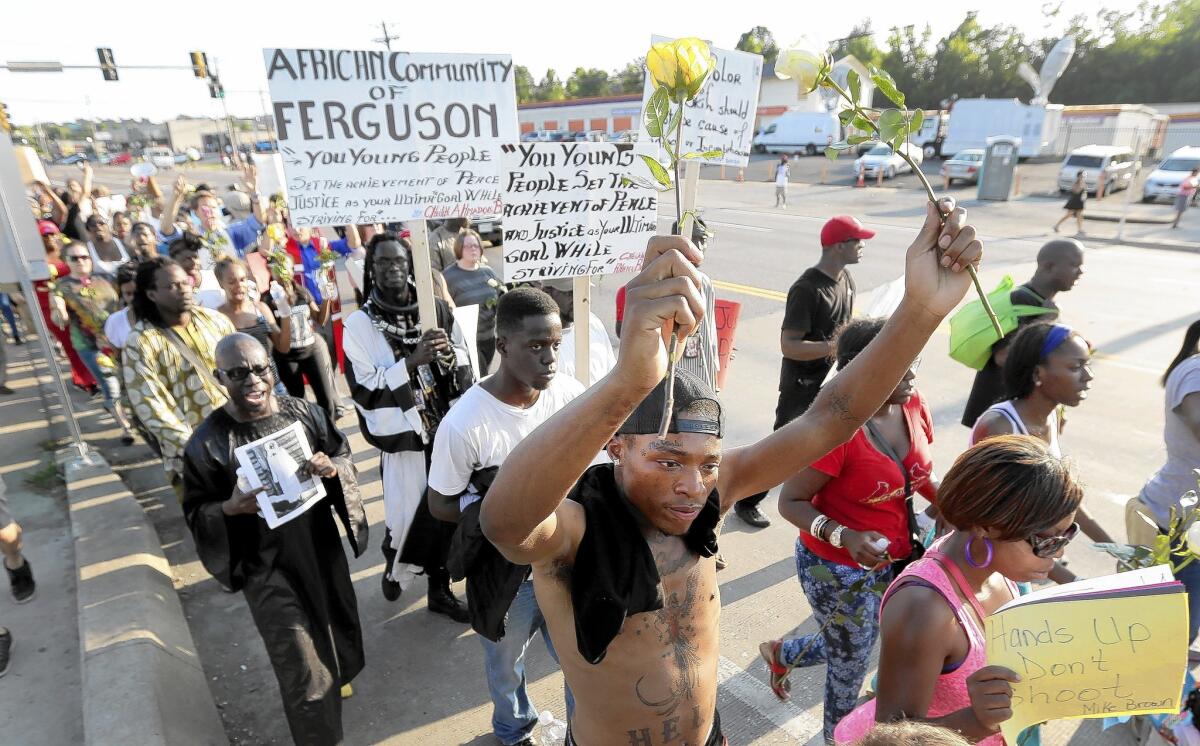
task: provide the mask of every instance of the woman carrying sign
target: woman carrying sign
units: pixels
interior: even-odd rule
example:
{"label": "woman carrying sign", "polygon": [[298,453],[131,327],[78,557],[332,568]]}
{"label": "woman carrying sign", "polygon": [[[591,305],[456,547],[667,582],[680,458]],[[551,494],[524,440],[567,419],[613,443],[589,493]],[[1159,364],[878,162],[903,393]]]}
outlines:
{"label": "woman carrying sign", "polygon": [[961,455],[942,480],[938,495],[941,517],[955,529],[904,570],[883,595],[881,617],[881,647],[877,695],[842,720],[835,733],[837,744],[853,743],[877,723],[908,719],[930,722],[960,732],[971,741],[988,746],[1003,746],[999,725],[1012,717],[1012,685],[1019,680],[1016,673],[1003,667],[986,666],[985,618],[1018,595],[1015,583],[1045,580],[1079,527],[1074,520],[1084,493],[1068,463],[1054,456],[1042,441],[1032,437],[1011,435],[986,440]]}

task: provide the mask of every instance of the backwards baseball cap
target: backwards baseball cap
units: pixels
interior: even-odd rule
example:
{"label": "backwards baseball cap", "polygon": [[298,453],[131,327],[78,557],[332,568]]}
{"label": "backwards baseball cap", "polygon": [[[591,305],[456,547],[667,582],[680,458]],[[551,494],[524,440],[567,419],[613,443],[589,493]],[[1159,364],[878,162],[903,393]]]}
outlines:
{"label": "backwards baseball cap", "polygon": [[37,221],[37,223],[40,235],[44,236],[59,233],[60,231],[56,224],[49,220],[41,219]]}
{"label": "backwards baseball cap", "polygon": [[839,215],[833,217],[826,222],[821,231],[820,240],[822,246],[828,246],[846,241],[858,239],[870,239],[876,235],[875,231],[868,230],[854,217],[847,215]]}
{"label": "backwards baseball cap", "polygon": [[[676,433],[699,433],[723,437],[723,411],[715,393],[700,377],[677,366],[675,377],[673,411],[668,431]],[[618,434],[644,435],[657,433],[660,425],[666,394],[666,379],[663,379],[638,406],[617,431]]]}

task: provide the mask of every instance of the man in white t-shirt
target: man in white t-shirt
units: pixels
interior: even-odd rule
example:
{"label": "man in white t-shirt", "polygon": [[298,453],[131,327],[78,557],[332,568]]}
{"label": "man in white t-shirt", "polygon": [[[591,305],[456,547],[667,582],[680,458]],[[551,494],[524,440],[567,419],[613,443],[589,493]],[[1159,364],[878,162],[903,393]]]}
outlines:
{"label": "man in white t-shirt", "polygon": [[136,289],[136,275],[138,262],[132,261],[121,265],[116,272],[115,281],[123,303],[123,307],[109,316],[104,325],[104,336],[118,352],[122,350],[132,330],[132,326],[135,320],[132,314],[132,304]]}
{"label": "man in white t-shirt", "polygon": [[[524,651],[539,629],[552,655],[553,647],[533,590],[529,567],[509,564],[478,532],[478,504],[495,472],[521,440],[585,390],[580,382],[557,371],[562,328],[556,303],[545,293],[531,287],[519,287],[500,297],[496,318],[499,370],[466,391],[442,421],[435,437],[428,479],[429,508],[436,519],[459,522],[449,565],[453,573],[457,550],[474,531],[478,543],[470,551],[472,558],[465,571],[472,622],[484,647],[485,669],[493,704],[493,731],[505,746],[530,743],[539,716],[526,691]],[[567,691],[568,711],[572,704]]]}
{"label": "man in white t-shirt", "polygon": [[[575,376],[575,339],[579,325],[574,323],[573,279],[565,279],[542,281],[545,290],[557,304],[564,329],[563,333],[562,352],[560,356],[558,370],[566,376]],[[607,331],[599,317],[589,311],[587,328],[589,341],[589,385],[594,384],[606,375],[616,364],[616,355]]]}
{"label": "man in white t-shirt", "polygon": [[787,191],[790,174],[789,157],[784,153],[775,168],[775,183],[776,207],[787,207]]}

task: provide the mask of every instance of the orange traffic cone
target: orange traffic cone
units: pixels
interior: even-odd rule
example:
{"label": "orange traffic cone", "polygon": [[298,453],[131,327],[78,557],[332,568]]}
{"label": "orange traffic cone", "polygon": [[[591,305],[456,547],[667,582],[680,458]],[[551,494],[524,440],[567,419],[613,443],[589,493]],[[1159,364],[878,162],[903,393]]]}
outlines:
{"label": "orange traffic cone", "polygon": [[858,172],[858,177],[855,186],[860,188],[865,187],[865,179],[863,170],[860,169]]}

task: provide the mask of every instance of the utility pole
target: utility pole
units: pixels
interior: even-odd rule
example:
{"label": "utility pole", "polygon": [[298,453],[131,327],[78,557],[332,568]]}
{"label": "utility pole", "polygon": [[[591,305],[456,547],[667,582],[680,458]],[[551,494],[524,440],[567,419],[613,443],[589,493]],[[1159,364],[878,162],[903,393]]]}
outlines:
{"label": "utility pole", "polygon": [[[218,81],[219,93],[219,98],[221,102],[224,117],[228,131],[229,142],[232,152],[230,155],[231,162],[236,165],[240,160],[240,144],[237,138],[234,126],[227,107],[224,88]],[[214,56],[211,77],[219,81],[218,61]]]}
{"label": "utility pole", "polygon": [[386,21],[381,21],[380,24],[382,31],[383,37],[371,40],[376,43],[382,43],[390,52],[391,46],[390,42],[393,40],[397,40],[401,37],[398,35],[389,35]]}

